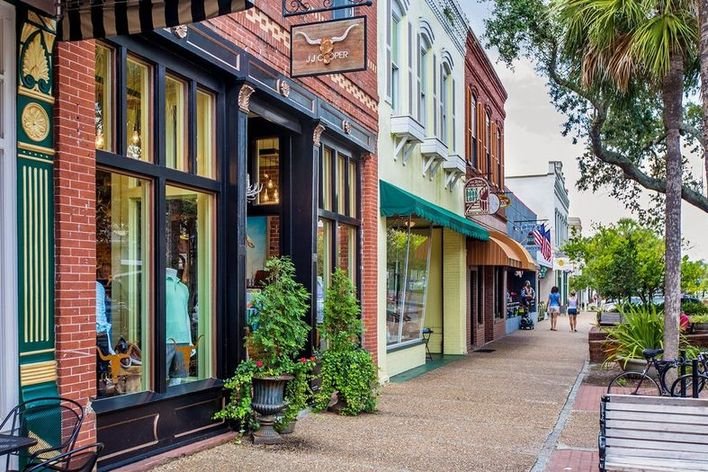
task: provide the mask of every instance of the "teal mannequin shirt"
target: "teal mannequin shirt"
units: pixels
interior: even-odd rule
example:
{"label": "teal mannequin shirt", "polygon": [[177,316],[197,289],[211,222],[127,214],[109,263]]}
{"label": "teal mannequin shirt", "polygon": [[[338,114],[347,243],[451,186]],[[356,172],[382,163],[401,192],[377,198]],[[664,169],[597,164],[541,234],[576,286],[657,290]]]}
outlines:
{"label": "teal mannequin shirt", "polygon": [[190,324],[188,309],[189,290],[186,285],[182,283],[176,275],[168,269],[166,281],[166,337],[168,343],[172,343],[173,338],[177,344],[192,344]]}

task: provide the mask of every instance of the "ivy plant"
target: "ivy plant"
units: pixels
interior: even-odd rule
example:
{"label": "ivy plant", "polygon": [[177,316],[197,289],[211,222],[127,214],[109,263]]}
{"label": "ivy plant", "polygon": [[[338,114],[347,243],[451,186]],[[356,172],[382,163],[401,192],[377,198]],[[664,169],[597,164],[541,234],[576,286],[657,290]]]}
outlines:
{"label": "ivy plant", "polygon": [[362,331],[359,305],[354,293],[354,287],[346,272],[338,268],[333,274],[325,295],[322,335],[328,347],[320,356],[321,368],[321,386],[314,399],[314,409],[320,411],[326,409],[333,394],[337,393],[340,399],[345,405],[341,413],[347,415],[356,415],[362,412],[373,412],[376,408],[378,392],[378,371],[370,353],[360,347],[359,342]]}

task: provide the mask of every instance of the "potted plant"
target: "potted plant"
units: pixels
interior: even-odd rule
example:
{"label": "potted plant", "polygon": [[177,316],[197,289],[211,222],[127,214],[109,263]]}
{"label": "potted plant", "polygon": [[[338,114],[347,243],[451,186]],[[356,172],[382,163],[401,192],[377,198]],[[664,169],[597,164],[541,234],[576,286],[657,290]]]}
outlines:
{"label": "potted plant", "polygon": [[[617,362],[623,370],[628,370],[641,372],[647,363],[643,356],[643,349],[663,348],[663,333],[664,327],[663,312],[651,306],[627,306],[622,309],[622,323],[612,327],[608,328],[608,340],[613,347],[605,362]],[[696,350],[687,343],[685,337],[681,334],[680,343],[690,356]]]}
{"label": "potted plant", "polygon": [[310,382],[315,361],[314,357],[307,358],[302,357],[295,363],[291,374],[294,378],[286,385],[285,400],[287,405],[275,422],[275,430],[282,434],[288,434],[294,432],[294,428],[299,414],[306,408],[308,403],[312,396],[312,392],[310,386]]}
{"label": "potted plant", "polygon": [[[314,398],[314,409],[321,411],[331,406],[337,413],[347,415],[356,415],[362,412],[373,412],[376,408],[378,392],[378,371],[370,354],[359,345],[362,328],[360,317],[360,309],[354,293],[352,282],[344,271],[337,269],[333,274],[325,295],[322,334],[326,348],[320,355],[321,385]],[[331,401],[335,395],[337,400],[333,406]]]}
{"label": "potted plant", "polygon": [[294,279],[295,267],[288,257],[269,259],[266,264],[268,275],[265,286],[260,293],[256,294],[252,301],[255,311],[251,319],[256,329],[247,335],[246,340],[252,358],[240,363],[233,377],[227,380],[225,387],[231,390],[230,402],[214,417],[239,421],[241,432],[252,432],[254,444],[277,444],[283,440],[273,427],[276,417],[287,405],[285,394],[286,384],[304,368],[293,360],[304,348],[310,328],[303,319],[308,307],[309,293]]}

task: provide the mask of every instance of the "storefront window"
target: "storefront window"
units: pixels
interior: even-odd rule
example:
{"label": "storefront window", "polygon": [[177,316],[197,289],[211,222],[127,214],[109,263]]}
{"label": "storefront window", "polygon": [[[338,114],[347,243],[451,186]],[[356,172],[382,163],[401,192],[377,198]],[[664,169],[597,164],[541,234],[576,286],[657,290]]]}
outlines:
{"label": "storefront window", "polygon": [[495,270],[495,274],[494,313],[496,319],[504,319],[505,313],[506,287],[505,279],[506,269],[497,267]]}
{"label": "storefront window", "polygon": [[322,202],[321,207],[325,210],[332,211],[332,206],[333,195],[332,186],[332,158],[334,151],[330,148],[324,146],[323,153],[321,171],[321,187]]}
{"label": "storefront window", "polygon": [[150,388],[147,374],[150,364],[150,353],[148,335],[150,308],[150,242],[151,186],[149,181],[116,173],[96,170],[96,328],[98,358],[97,363],[98,398],[144,391]]}
{"label": "storefront window", "polygon": [[216,143],[214,130],[215,112],[215,100],[213,94],[198,89],[196,96],[196,156],[197,174],[204,177],[215,178],[215,166],[214,162],[215,154],[215,145]]}
{"label": "storefront window", "polygon": [[354,162],[350,161],[349,166],[349,186],[348,184],[349,192],[349,208],[348,215],[352,217],[357,217],[358,193],[358,182],[357,178],[356,165]]}
{"label": "storefront window", "polygon": [[112,130],[113,120],[113,104],[112,100],[113,94],[112,88],[113,80],[112,68],[113,58],[112,50],[101,45],[96,45],[95,60],[96,60],[95,75],[96,84],[95,91],[95,143],[96,149],[109,151],[113,151],[113,134]]}
{"label": "storefront window", "polygon": [[347,168],[347,159],[345,155],[338,153],[336,163],[336,170],[337,178],[336,182],[337,188],[336,196],[337,202],[337,213],[343,214],[347,214],[347,208],[346,203],[347,197],[346,193],[347,187],[347,176],[346,172]]}
{"label": "storefront window", "polygon": [[431,228],[411,230],[412,225],[410,219],[389,219],[387,234],[387,286],[386,291],[387,309],[387,344],[391,345],[413,340],[420,339],[425,317],[425,303],[428,284],[431,241]]}
{"label": "storefront window", "polygon": [[187,150],[187,135],[186,116],[187,110],[186,103],[186,96],[187,86],[183,81],[168,75],[165,81],[165,147],[166,165],[171,168],[185,172],[189,171],[188,155]]}
{"label": "storefront window", "polygon": [[280,190],[279,186],[280,180],[280,159],[279,138],[264,138],[256,140],[256,161],[258,180],[263,186],[263,190],[258,194],[257,201],[258,205],[274,205],[279,203],[280,199]]}
{"label": "storefront window", "polygon": [[355,280],[357,263],[356,252],[357,245],[356,236],[357,234],[356,227],[344,224],[339,224],[337,228],[338,241],[336,247],[336,255],[337,267],[342,269],[349,275],[352,280]]}
{"label": "storefront window", "polygon": [[317,251],[318,255],[317,266],[316,308],[317,322],[320,325],[323,321],[324,293],[329,284],[330,278],[333,268],[331,253],[333,231],[331,222],[320,218],[317,225]]}
{"label": "storefront window", "polygon": [[151,67],[131,56],[127,61],[127,136],[127,157],[148,161],[152,161],[151,137],[152,131],[150,118],[152,106],[151,87]]}
{"label": "storefront window", "polygon": [[166,322],[166,364],[169,386],[210,377],[213,363],[212,341],[214,307],[213,218],[213,196],[198,191],[169,186],[166,190],[167,208],[165,235],[166,241],[166,272],[165,276]]}

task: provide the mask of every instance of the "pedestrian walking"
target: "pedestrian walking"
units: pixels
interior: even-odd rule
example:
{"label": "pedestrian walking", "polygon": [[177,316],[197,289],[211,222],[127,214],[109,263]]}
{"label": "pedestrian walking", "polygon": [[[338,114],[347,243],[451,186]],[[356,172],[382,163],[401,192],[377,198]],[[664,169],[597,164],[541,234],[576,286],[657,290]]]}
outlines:
{"label": "pedestrian walking", "polygon": [[560,296],[558,287],[553,286],[549,295],[547,304],[548,308],[548,312],[551,318],[551,330],[557,331],[557,323],[558,317],[560,313]]}
{"label": "pedestrian walking", "polygon": [[575,291],[571,291],[567,303],[568,308],[567,311],[569,316],[570,330],[572,332],[577,332],[577,326],[578,304],[578,300]]}

